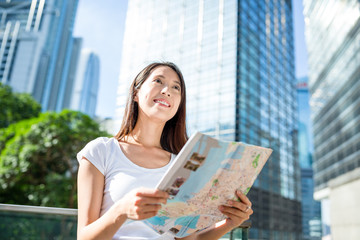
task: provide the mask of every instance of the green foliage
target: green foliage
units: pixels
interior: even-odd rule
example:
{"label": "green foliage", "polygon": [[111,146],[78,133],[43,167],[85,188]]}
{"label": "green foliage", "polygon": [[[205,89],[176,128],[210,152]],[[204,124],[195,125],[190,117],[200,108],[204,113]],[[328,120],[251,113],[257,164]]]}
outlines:
{"label": "green foliage", "polygon": [[0,84],[0,128],[4,128],[15,122],[19,121],[23,119],[27,119],[38,116],[41,110],[41,105],[34,100],[32,96],[26,93],[13,93],[10,87],[6,85]]}
{"label": "green foliage", "polygon": [[86,143],[95,138],[101,136],[107,136],[108,134],[99,130],[98,124],[86,115],[79,112],[65,110],[60,113],[42,113],[39,117],[21,121],[11,125],[7,128],[0,129],[0,202],[4,203],[64,207],[76,207],[76,180],[78,165],[76,158],[76,154]]}

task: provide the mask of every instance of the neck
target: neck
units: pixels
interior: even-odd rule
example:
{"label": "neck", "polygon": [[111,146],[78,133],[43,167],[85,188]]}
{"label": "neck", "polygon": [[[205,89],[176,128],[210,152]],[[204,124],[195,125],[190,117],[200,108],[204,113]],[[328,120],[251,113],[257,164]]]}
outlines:
{"label": "neck", "polygon": [[165,124],[163,123],[159,123],[148,121],[141,121],[141,119],[138,119],[138,121],[135,126],[134,130],[130,133],[128,140],[130,142],[135,143],[141,145],[145,147],[156,147],[161,148],[160,140],[163,129]]}

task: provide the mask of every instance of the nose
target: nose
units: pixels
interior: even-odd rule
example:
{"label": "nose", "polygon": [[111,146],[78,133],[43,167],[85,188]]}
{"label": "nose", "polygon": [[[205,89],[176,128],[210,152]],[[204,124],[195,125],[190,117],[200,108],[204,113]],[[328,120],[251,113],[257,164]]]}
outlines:
{"label": "nose", "polygon": [[170,97],[170,93],[168,87],[166,86],[162,89],[161,94],[168,96],[169,97]]}

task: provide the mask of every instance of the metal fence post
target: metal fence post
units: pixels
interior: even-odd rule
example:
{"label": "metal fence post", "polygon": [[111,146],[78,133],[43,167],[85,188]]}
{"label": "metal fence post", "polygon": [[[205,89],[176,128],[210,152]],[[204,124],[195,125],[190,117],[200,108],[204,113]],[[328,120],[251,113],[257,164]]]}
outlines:
{"label": "metal fence post", "polygon": [[235,231],[241,229],[241,240],[248,240],[249,234],[249,230],[251,226],[251,221],[246,221],[236,228],[234,228],[234,229],[230,231],[230,236],[229,240],[236,240],[234,235]]}
{"label": "metal fence post", "polygon": [[248,227],[246,228],[242,228],[242,240],[248,240],[249,227],[248,229]]}

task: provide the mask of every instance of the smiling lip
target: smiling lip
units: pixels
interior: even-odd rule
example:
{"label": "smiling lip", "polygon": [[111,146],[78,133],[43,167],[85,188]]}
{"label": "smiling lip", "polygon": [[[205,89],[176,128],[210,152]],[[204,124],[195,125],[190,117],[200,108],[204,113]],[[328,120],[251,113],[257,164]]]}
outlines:
{"label": "smiling lip", "polygon": [[170,107],[170,102],[169,104],[166,100],[162,99],[155,99],[154,102],[157,103],[158,103],[163,106]]}

